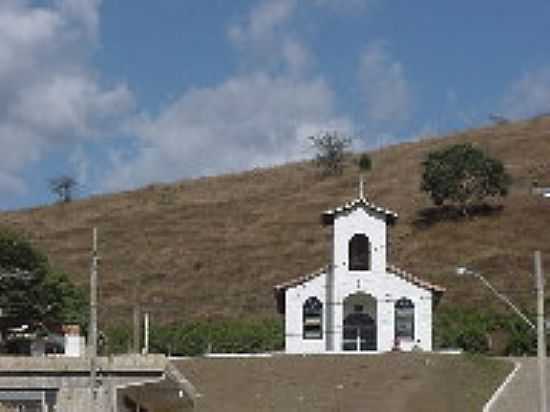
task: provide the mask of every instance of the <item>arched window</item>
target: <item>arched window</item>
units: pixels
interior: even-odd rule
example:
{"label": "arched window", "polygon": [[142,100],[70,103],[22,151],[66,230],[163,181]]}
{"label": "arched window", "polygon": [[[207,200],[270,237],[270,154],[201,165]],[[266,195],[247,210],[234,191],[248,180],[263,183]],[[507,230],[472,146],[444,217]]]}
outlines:
{"label": "arched window", "polygon": [[322,314],[323,306],[321,302],[318,298],[314,297],[309,297],[306,301],[303,306],[303,339],[322,339]]}
{"label": "arched window", "polygon": [[414,340],[414,303],[410,299],[406,298],[400,298],[395,304],[395,337],[404,340]]}
{"label": "arched window", "polygon": [[369,239],[366,235],[362,234],[355,234],[352,238],[349,243],[349,270],[370,270],[371,266],[370,262],[371,258],[370,247],[370,243]]}

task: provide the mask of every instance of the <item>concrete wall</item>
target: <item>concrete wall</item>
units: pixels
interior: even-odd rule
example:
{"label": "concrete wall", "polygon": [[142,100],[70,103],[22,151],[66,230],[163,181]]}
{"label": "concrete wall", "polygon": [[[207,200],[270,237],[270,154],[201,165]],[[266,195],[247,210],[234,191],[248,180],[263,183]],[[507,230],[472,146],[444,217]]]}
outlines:
{"label": "concrete wall", "polygon": [[[174,404],[179,402],[181,411],[192,410],[194,391],[190,385],[187,386],[172,374],[165,356],[159,355],[135,356],[98,358],[98,387],[94,397],[90,388],[89,360],[85,358],[56,358],[0,357],[0,390],[57,390],[57,399],[56,412],[88,411],[95,404],[95,411],[105,411],[114,412],[120,410],[122,395],[131,397],[137,393],[143,397],[158,390],[167,398],[174,400]],[[160,410],[153,401],[154,396],[141,403],[151,411]]]}

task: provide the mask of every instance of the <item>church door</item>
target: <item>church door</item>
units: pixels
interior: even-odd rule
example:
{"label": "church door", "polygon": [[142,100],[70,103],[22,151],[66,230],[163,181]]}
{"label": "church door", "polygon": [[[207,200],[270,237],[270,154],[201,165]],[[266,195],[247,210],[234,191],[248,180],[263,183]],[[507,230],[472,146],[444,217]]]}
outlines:
{"label": "church door", "polygon": [[376,303],[376,299],[369,295],[362,293],[357,293],[347,297],[344,301],[343,347],[343,351],[375,351],[377,347]]}

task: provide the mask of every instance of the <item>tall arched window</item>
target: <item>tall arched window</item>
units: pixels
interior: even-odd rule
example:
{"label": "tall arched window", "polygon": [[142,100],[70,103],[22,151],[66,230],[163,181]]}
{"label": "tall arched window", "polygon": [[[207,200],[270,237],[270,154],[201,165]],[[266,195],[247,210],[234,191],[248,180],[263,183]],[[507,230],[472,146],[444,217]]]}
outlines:
{"label": "tall arched window", "polygon": [[352,238],[349,243],[349,270],[370,270],[371,266],[371,262],[370,243],[369,239],[366,235],[362,234],[355,234]]}
{"label": "tall arched window", "polygon": [[395,337],[404,340],[414,340],[414,303],[410,299],[406,298],[400,298],[395,304]]}
{"label": "tall arched window", "polygon": [[303,306],[303,339],[322,339],[322,316],[323,306],[321,302],[318,298],[314,297],[309,297],[306,301]]}

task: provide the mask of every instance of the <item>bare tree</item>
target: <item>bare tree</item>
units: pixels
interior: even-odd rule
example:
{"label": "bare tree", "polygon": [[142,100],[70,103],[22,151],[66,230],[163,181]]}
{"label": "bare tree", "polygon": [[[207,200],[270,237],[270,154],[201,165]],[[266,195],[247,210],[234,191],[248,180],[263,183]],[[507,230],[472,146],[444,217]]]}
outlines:
{"label": "bare tree", "polygon": [[316,151],[315,161],[318,167],[321,168],[324,175],[338,175],[342,174],[343,170],[345,154],[346,150],[351,146],[351,138],[340,135],[337,131],[333,132],[324,132],[314,136],[310,136],[309,138],[313,147]]}
{"label": "bare tree", "polygon": [[56,177],[49,180],[49,184],[50,190],[53,194],[57,195],[60,201],[66,203],[71,202],[73,198],[74,192],[78,187],[78,183],[77,180],[70,176],[66,175],[61,175],[63,176]]}

